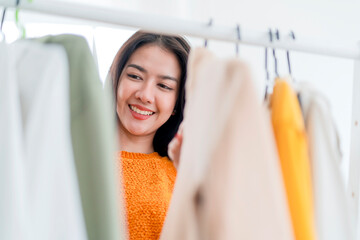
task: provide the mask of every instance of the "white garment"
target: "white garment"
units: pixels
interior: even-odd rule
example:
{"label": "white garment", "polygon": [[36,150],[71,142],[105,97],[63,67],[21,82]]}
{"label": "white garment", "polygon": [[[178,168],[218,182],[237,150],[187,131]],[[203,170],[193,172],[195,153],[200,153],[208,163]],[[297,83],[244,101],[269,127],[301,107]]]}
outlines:
{"label": "white garment", "polygon": [[15,66],[11,52],[6,44],[0,43],[0,120],[0,239],[25,239],[26,233],[25,225],[19,223],[25,220],[23,188],[24,190],[24,176],[22,162],[23,156],[23,152],[19,150],[22,143],[22,132],[21,119],[20,104],[18,96],[18,89],[14,69],[10,68]]}
{"label": "white garment", "polygon": [[245,64],[236,59],[230,60],[220,60],[205,49],[195,49],[190,53],[188,68],[188,79],[186,85],[187,100],[184,115],[184,123],[183,142],[180,161],[174,191],[161,236],[162,240],[195,240],[200,239],[213,240],[222,240],[245,239],[258,240],[269,239],[286,240],[293,239],[293,235],[281,172],[269,118],[265,114],[264,109],[256,96],[253,83],[249,75],[249,71]]}
{"label": "white garment", "polygon": [[70,133],[69,84],[67,57],[63,48],[55,45],[44,45],[37,43],[25,41],[21,41],[10,45],[0,44],[0,116],[0,147],[0,240],[46,240],[53,239],[57,240],[70,239],[79,240],[86,239],[86,234],[77,180],[72,152]]}
{"label": "white garment", "polygon": [[312,174],[313,189],[316,231],[319,240],[336,240],[343,239],[349,240],[354,239],[354,228],[350,219],[349,204],[340,171],[341,153],[338,134],[331,113],[329,104],[325,97],[311,88],[307,83],[300,83],[298,87],[300,95],[300,99],[307,133]]}

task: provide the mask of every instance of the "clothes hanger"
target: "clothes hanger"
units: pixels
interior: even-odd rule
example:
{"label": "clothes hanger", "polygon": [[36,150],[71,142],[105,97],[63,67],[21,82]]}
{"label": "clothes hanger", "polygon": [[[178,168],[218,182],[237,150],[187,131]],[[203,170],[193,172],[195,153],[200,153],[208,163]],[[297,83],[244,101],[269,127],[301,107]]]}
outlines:
{"label": "clothes hanger", "polygon": [[[286,50],[287,61],[288,65],[288,73],[290,78],[292,82],[295,82],[294,78],[292,77],[292,73],[290,59],[290,54],[289,50]],[[276,29],[276,39],[279,40],[280,40],[280,36],[279,31],[280,30]],[[295,40],[295,35],[293,31],[291,31],[290,34],[289,34],[292,39]]]}
{"label": "clothes hanger", "polygon": [[6,39],[5,37],[5,33],[3,31],[3,26],[5,18],[7,8],[4,8],[3,11],[0,24],[0,42],[4,41],[4,43]]}
{"label": "clothes hanger", "polygon": [[[279,77],[278,68],[278,61],[276,56],[276,52],[275,48],[272,48],[274,61],[275,73],[277,79]],[[277,30],[276,28],[275,35],[277,40],[279,40],[280,39],[279,34],[278,28]],[[271,33],[270,41],[273,42],[273,37]]]}
{"label": "clothes hanger", "polygon": [[[206,25],[209,27],[211,27],[213,23],[213,19],[211,18],[210,17],[209,23]],[[204,42],[204,48],[207,48],[208,43],[208,39],[205,39]]]}
{"label": "clothes hanger", "polygon": [[[15,17],[15,22],[21,39],[25,39],[26,37],[26,30],[24,26],[19,20],[19,13],[20,9],[19,11],[20,0],[16,0],[16,4]],[[32,0],[29,0],[27,1],[32,2]]]}
{"label": "clothes hanger", "polygon": [[236,57],[240,56],[239,55],[239,43],[241,40],[241,36],[240,27],[238,23],[236,27],[237,33],[237,39],[238,41],[236,43]]}
{"label": "clothes hanger", "polygon": [[[265,68],[266,78],[265,89],[264,100],[266,100],[268,95],[269,82],[269,78],[268,61],[268,47],[265,47]],[[272,32],[270,28],[268,32],[269,37],[269,41],[272,42]]]}
{"label": "clothes hanger", "polygon": [[[270,80],[268,68],[268,49],[266,46],[265,51],[265,63],[266,81],[265,94],[264,99],[266,99],[268,95],[268,90],[270,86]],[[278,65],[278,60],[276,54],[276,50],[273,46],[272,49],[273,57],[274,61],[275,79],[278,78],[279,78]],[[274,39],[273,33],[275,36],[277,41],[278,40],[280,39],[279,29],[275,29],[275,34],[269,27],[269,33],[268,31],[270,43],[273,43]]]}
{"label": "clothes hanger", "polygon": [[[288,49],[286,52],[287,56],[288,68],[289,74],[293,82],[295,82],[295,80],[292,76],[291,66],[290,61],[290,54]],[[291,31],[290,34],[289,34],[292,39],[295,40],[295,35],[293,31]]]}
{"label": "clothes hanger", "polygon": [[[288,49],[286,52],[288,65],[288,69],[290,78],[291,79],[292,87],[296,86],[296,82],[292,75],[290,59],[290,54]],[[299,91],[298,90],[296,94],[301,110],[302,111],[303,111],[301,95]],[[289,34],[291,38],[295,41],[295,35],[293,31],[289,31],[291,32]],[[296,90],[296,87],[295,88]]]}

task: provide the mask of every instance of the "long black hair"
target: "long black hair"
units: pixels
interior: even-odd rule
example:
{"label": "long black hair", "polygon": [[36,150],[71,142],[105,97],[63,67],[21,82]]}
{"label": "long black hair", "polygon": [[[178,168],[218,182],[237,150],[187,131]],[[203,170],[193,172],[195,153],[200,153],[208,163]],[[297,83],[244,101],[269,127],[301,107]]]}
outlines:
{"label": "long black hair", "polygon": [[139,48],[147,44],[155,44],[164,49],[175,54],[181,68],[181,73],[178,96],[175,104],[174,113],[156,132],[153,141],[153,145],[154,151],[159,153],[159,155],[168,157],[167,150],[168,145],[178,130],[179,126],[183,119],[183,114],[185,103],[185,84],[187,73],[187,61],[190,50],[190,46],[184,38],[180,36],[173,36],[149,33],[141,31],[138,31],[130,37],[121,47],[115,57],[110,69],[110,74],[112,81],[115,100],[115,109],[117,102],[117,93],[120,77],[125,66],[132,54]]}

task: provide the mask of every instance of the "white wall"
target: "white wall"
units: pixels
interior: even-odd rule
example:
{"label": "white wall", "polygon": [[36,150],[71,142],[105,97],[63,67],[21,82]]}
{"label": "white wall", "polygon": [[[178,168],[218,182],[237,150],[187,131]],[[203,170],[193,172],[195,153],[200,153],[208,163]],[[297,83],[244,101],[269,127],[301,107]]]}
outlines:
{"label": "white wall", "polygon": [[[261,0],[246,1],[242,0],[151,0],[125,0],[121,1],[109,0],[76,0],[88,4],[104,5],[133,11],[157,14],[206,22],[212,17],[215,24],[235,27],[238,22],[243,29],[249,29],[266,30],[270,27],[278,27],[283,34],[293,29],[299,39],[305,38],[317,42],[325,42],[343,45],[355,44],[360,38],[360,15],[358,11],[360,7],[360,2],[353,0],[338,1],[334,0],[273,0],[269,1]],[[301,53],[291,52],[293,75],[298,81],[308,81],[315,85],[317,89],[327,96],[331,104],[336,123],[339,129],[344,156],[342,169],[345,178],[348,170],[350,135],[353,65],[352,61]],[[22,11],[19,19],[25,24],[28,37],[34,37],[48,34],[69,33],[75,33],[86,36],[92,49],[94,38],[98,58],[100,77],[104,80],[112,60],[118,49],[122,44],[136,29],[132,29],[121,27],[114,28],[97,26],[95,27],[81,21],[31,13]],[[249,63],[256,83],[258,87],[260,97],[263,92],[265,78],[264,65],[264,49],[258,47],[240,46],[240,57]],[[209,40],[209,48],[220,56],[227,57],[235,56],[235,45]],[[5,22],[4,31],[9,43],[17,38],[17,33],[13,21],[14,11],[9,11]],[[284,51],[277,51],[280,65],[280,73],[287,74],[287,65]],[[193,46],[199,46],[203,44],[203,39],[188,38]],[[270,72],[274,68],[270,64]]]}

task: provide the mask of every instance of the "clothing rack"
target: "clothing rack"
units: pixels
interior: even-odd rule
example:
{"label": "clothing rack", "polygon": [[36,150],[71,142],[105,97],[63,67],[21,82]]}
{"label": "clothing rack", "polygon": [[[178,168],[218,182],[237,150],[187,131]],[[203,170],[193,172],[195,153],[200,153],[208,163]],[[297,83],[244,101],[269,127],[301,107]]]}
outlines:
{"label": "clothing rack", "polygon": [[351,134],[350,157],[349,182],[348,191],[351,197],[352,203],[357,210],[358,206],[359,196],[360,160],[360,56],[360,46],[355,45],[351,48],[343,48],[331,46],[325,43],[318,44],[301,42],[298,40],[294,41],[289,37],[281,36],[279,41],[269,42],[269,33],[266,31],[261,32],[251,31],[242,31],[239,38],[236,26],[230,27],[211,26],[207,23],[196,22],[148,14],[125,11],[117,9],[83,5],[67,2],[45,1],[39,1],[35,0],[31,3],[24,0],[17,4],[18,0],[0,0],[0,6],[15,8],[49,14],[85,20],[100,23],[139,28],[148,31],[167,34],[177,34],[196,37],[230,42],[243,44],[310,53],[354,60],[354,71],[353,88],[352,111]]}
{"label": "clothing rack", "polygon": [[[109,8],[64,2],[48,1],[44,0],[40,1],[34,0],[31,4],[26,0],[22,0],[17,7],[20,9],[29,10],[49,14],[74,18],[103,23],[119,25],[138,28],[153,32],[171,34],[178,34],[197,37],[206,39],[210,39],[233,42],[237,42],[243,44],[269,47],[279,49],[284,49],[318,54],[336,57],[352,59],[360,59],[360,48],[355,46],[352,48],[335,48],[332,46],[328,46],[324,43],[316,44],[301,43],[297,39],[295,43],[290,37],[281,37],[279,41],[270,42],[268,33],[266,31],[262,32],[250,31],[241,31],[241,39],[239,40],[237,36],[236,26],[231,27],[217,26],[216,25],[210,26],[204,22],[198,22],[182,20],[174,18],[160,16],[148,14],[125,11],[119,9]],[[16,7],[17,0],[0,0],[0,6],[9,7]]]}

